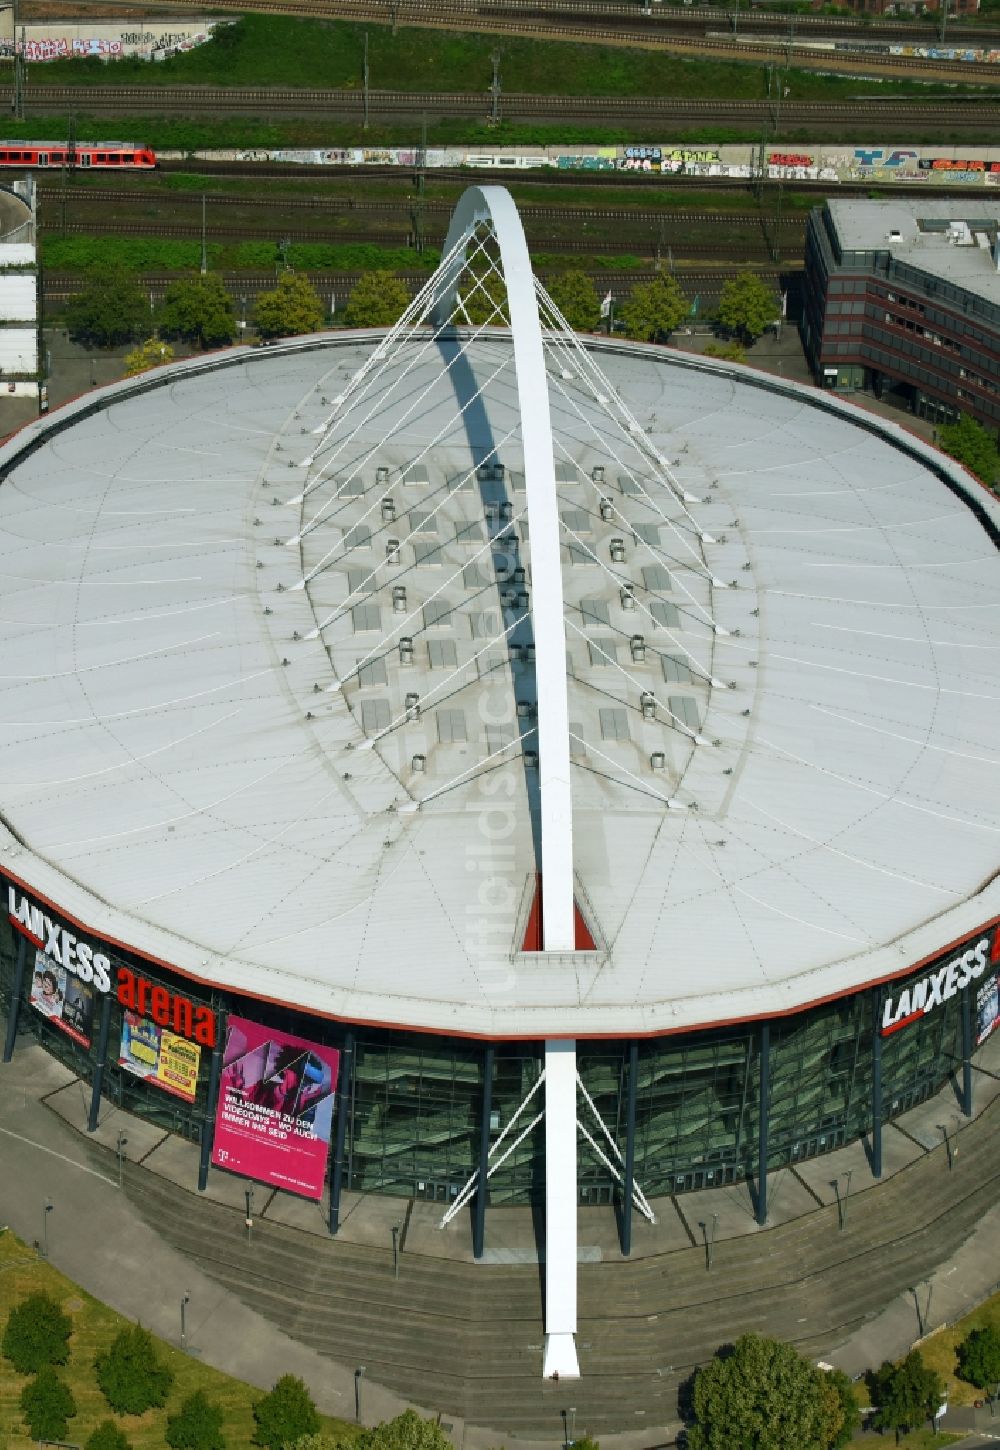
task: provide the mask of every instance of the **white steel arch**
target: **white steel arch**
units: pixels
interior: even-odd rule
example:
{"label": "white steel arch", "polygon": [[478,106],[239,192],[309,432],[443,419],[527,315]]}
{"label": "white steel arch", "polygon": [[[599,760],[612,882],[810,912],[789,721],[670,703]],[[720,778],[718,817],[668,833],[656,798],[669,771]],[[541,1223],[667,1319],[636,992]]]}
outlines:
{"label": "white steel arch", "polygon": [[523,445],[527,511],[530,522],[532,574],[531,604],[536,656],[541,827],[543,938],[545,951],[572,951],[575,947],[571,787],[565,632],[560,555],[560,537],[547,376],[533,275],[521,221],[510,193],[503,187],[471,187],[464,192],[453,213],[434,294],[433,319],[440,327],[454,312],[459,279],[466,262],[466,245],[480,225],[490,225],[497,239],[509,305]]}
{"label": "white steel arch", "polygon": [[[459,280],[466,263],[467,247],[480,227],[490,227],[496,239],[508,297],[523,448],[527,512],[530,523],[532,577],[531,608],[535,646],[540,790],[543,948],[547,953],[575,950],[571,787],[565,628],[560,553],[560,533],[547,376],[535,285],[523,229],[513,198],[503,187],[471,187],[464,192],[453,213],[434,291],[432,318],[437,327],[446,324],[456,307]],[[577,1325],[577,1137],[575,1041],[553,1039],[545,1044],[545,1160],[546,1198],[544,1375],[571,1378],[580,1375],[574,1337]]]}

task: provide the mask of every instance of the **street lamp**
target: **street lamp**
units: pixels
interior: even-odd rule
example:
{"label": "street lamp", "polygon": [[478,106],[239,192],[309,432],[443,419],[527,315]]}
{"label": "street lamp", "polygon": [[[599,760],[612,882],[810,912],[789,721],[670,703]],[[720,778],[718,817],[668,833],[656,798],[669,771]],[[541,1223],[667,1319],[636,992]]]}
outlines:
{"label": "street lamp", "polygon": [[252,1185],[245,1192],[245,1202],[246,1208],[245,1223],[247,1231],[247,1240],[248,1246],[252,1244],[253,1212],[254,1194],[254,1189]]}
{"label": "street lamp", "polygon": [[847,1200],[849,1196],[853,1170],[846,1170],[845,1174],[847,1181],[845,1193],[841,1196],[839,1177],[831,1181],[830,1186],[834,1188],[837,1200],[838,1214],[838,1225],[840,1232],[845,1229],[847,1221]]}
{"label": "street lamp", "polygon": [[394,1275],[394,1279],[398,1279],[399,1273],[399,1241],[401,1230],[401,1225],[394,1225],[391,1230],[392,1234],[393,1269]]}
{"label": "street lamp", "polygon": [[357,1423],[361,1424],[361,1384],[367,1367],[361,1366],[355,1369],[354,1380],[355,1378],[355,1410]]}
{"label": "street lamp", "polygon": [[46,1199],[44,1203],[43,1219],[42,1252],[42,1256],[47,1259],[49,1255],[48,1230],[48,1218],[54,1207],[53,1203],[50,1199]]}
{"label": "street lamp", "polygon": [[186,1347],[186,1307],[190,1300],[190,1294],[185,1292],[180,1302],[181,1328],[181,1343],[182,1347]]}
{"label": "street lamp", "polygon": [[702,1230],[705,1242],[706,1256],[706,1271],[712,1271],[714,1256],[714,1243],[719,1216],[718,1213],[712,1213],[711,1234],[706,1221],[699,1221],[699,1226]]}
{"label": "street lamp", "polygon": [[240,322],[241,334],[244,338],[247,325],[246,319],[247,297],[244,293],[240,295],[241,317],[241,324]]}
{"label": "street lamp", "polygon": [[948,1167],[950,1172],[953,1167],[953,1153],[951,1139],[949,1135],[948,1126],[945,1124],[939,1124],[935,1126],[943,1135],[946,1150]]}
{"label": "street lamp", "polygon": [[127,1136],[122,1130],[118,1130],[117,1136],[116,1149],[118,1164],[118,1186],[120,1190],[123,1188],[123,1177],[124,1149],[128,1142]]}

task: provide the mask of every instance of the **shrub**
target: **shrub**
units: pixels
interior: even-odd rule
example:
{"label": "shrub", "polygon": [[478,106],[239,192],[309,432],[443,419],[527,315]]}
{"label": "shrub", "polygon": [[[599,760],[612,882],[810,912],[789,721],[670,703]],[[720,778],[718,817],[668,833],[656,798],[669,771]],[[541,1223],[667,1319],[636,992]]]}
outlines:
{"label": "shrub", "polygon": [[34,1374],[46,1365],[66,1363],[68,1358],[68,1342],[72,1327],[71,1322],[54,1299],[44,1293],[36,1293],[29,1296],[11,1310],[2,1339],[2,1354],[20,1374]]}
{"label": "shrub", "polygon": [[148,1331],[137,1325],[122,1330],[106,1351],[95,1357],[96,1381],[112,1409],[121,1414],[143,1414],[146,1410],[164,1405],[173,1382],[173,1372],[158,1360],[153,1340]]}
{"label": "shrub", "polygon": [[307,1388],[302,1380],[292,1375],[286,1375],[279,1379],[271,1391],[254,1405],[253,1413],[256,1424],[255,1443],[270,1450],[281,1450],[303,1436],[317,1433],[320,1428],[320,1419]]}
{"label": "shrub", "polygon": [[85,1443],[85,1450],[132,1450],[132,1445],[118,1425],[112,1419],[106,1419],[93,1431]]}
{"label": "shrub", "polygon": [[68,1432],[68,1420],[76,1414],[76,1406],[71,1391],[50,1365],[44,1365],[35,1377],[25,1385],[20,1395],[20,1405],[32,1438],[36,1440],[63,1440]]}

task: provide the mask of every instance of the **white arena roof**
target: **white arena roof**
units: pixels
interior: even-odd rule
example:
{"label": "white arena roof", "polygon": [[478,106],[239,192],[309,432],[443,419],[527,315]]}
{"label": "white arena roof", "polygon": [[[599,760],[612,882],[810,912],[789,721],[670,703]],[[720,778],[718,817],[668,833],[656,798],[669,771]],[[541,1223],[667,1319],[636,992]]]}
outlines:
{"label": "white arena roof", "polygon": [[[395,354],[378,401],[302,492],[311,436],[378,339],[356,334],[174,367],[75,404],[5,445],[0,490],[0,803],[3,868],[84,926],[208,982],[348,1020],[498,1037],[651,1033],[784,1012],[902,971],[980,927],[998,908],[1000,561],[981,519],[925,462],[938,456],[894,427],[811,390],[651,348],[598,346],[600,365],[643,429],[631,443],[596,425],[593,399],[569,368],[549,375],[564,560],[576,899],[596,946],[567,954],[521,952],[535,890],[537,807],[531,557],[510,339],[502,333]],[[663,452],[687,502],[650,475],[648,449]],[[962,486],[995,521],[998,509],[967,479]]]}

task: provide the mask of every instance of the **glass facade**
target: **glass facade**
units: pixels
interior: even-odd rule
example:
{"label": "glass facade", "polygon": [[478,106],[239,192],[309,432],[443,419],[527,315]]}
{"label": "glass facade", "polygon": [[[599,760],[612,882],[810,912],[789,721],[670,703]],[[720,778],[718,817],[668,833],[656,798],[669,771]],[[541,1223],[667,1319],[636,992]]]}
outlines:
{"label": "glass facade", "polygon": [[[458,1038],[349,1026],[233,995],[216,995],[108,946],[112,983],[103,1095],[122,1108],[196,1142],[212,1120],[209,1088],[212,1051],[202,1049],[193,1103],[118,1065],[123,1009],[113,993],[118,970],[125,966],[177,996],[214,1007],[221,1042],[227,1010],[311,1040],[343,1048],[349,1032],[355,1049],[349,1080],[340,1084],[347,1097],[344,1186],[359,1191],[452,1202],[477,1168],[480,1148],[486,1050],[483,1044]],[[910,979],[867,991],[770,1022],[767,1056],[768,1166],[773,1169],[833,1150],[871,1130],[875,1043],[881,1046],[882,1118],[888,1121],[935,1092],[962,1064],[963,1002],[969,1003],[971,1043],[984,1039],[1000,1016],[998,985],[1000,934],[991,929],[972,939],[983,964],[967,984],[945,991],[924,1011],[921,986],[936,967],[923,967]],[[639,1041],[636,1045],[635,1176],[647,1197],[727,1184],[757,1174],[761,1134],[762,1025],[751,1023]],[[542,1088],[543,1044],[499,1043],[494,1050],[489,1139],[494,1148],[489,1200],[496,1205],[540,1202],[544,1195]],[[611,1203],[626,1145],[631,1043],[579,1041],[578,1066],[581,1079],[579,1193],[581,1203]],[[101,1007],[97,1008],[90,1044],[76,1040],[31,1005],[28,999],[35,947],[28,944],[20,995],[19,1031],[34,1036],[84,1080],[92,1081],[99,1053]],[[20,936],[5,914],[0,922],[0,1005],[10,1014]],[[887,1027],[883,1014],[907,1006],[910,989],[921,1008]],[[943,964],[961,960],[961,946]]]}

